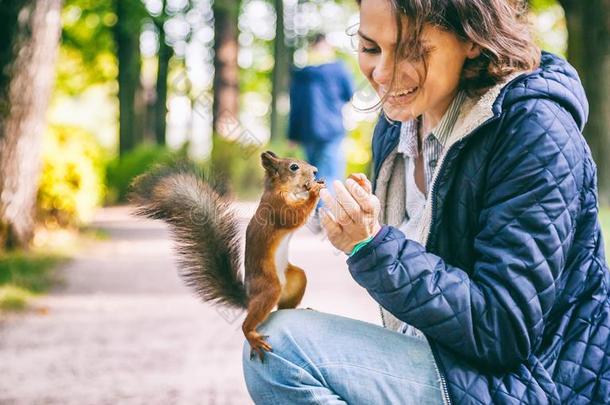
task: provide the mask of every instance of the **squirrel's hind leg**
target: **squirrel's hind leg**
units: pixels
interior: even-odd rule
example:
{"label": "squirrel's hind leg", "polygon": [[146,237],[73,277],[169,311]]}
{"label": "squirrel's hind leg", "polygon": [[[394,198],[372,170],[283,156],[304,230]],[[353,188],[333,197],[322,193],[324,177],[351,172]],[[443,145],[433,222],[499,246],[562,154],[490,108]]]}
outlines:
{"label": "squirrel's hind leg", "polygon": [[302,300],[306,288],[307,280],[305,273],[302,269],[289,263],[285,271],[286,281],[282,289],[282,291],[278,305],[278,309],[289,309],[296,308]]}
{"label": "squirrel's hind leg", "polygon": [[251,359],[257,353],[262,362],[264,356],[264,351],[272,351],[271,347],[265,340],[266,336],[261,335],[256,331],[256,327],[264,321],[277,304],[279,300],[281,292],[281,287],[279,283],[267,286],[257,294],[250,293],[250,299],[248,303],[247,315],[242,325],[242,330],[251,347]]}

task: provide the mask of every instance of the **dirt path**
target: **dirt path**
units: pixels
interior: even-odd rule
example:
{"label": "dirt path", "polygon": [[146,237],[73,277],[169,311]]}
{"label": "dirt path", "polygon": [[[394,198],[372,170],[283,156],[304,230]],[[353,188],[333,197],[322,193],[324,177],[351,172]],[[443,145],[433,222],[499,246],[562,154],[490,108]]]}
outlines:
{"label": "dirt path", "polygon": [[[46,310],[6,317],[0,321],[0,404],[250,404],[241,369],[241,350],[243,339],[237,314],[222,313],[200,302],[184,287],[176,274],[168,232],[160,222],[131,218],[127,207],[100,209],[94,225],[105,230],[111,238],[94,243],[62,270],[67,285],[36,302],[36,306]],[[308,272],[309,284],[302,306],[378,323],[378,313],[375,305],[365,292],[356,285],[347,272],[344,256],[335,253],[327,242],[303,228],[291,241],[290,259]],[[253,204],[239,204],[245,222],[252,212]]]}

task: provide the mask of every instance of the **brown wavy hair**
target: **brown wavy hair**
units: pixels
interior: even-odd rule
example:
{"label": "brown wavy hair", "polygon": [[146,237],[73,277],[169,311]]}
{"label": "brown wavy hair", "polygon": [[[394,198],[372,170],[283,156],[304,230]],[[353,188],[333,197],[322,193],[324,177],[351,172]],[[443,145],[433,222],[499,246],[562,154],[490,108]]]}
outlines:
{"label": "brown wavy hair", "polygon": [[[512,73],[518,71],[529,71],[538,67],[540,62],[540,49],[533,41],[526,17],[527,5],[521,0],[386,0],[390,5],[397,25],[397,47],[394,58],[394,69],[391,88],[395,78],[397,62],[403,58],[414,62],[422,61],[427,72],[426,58],[429,52],[420,40],[424,26],[429,24],[455,34],[460,40],[473,42],[481,48],[481,55],[474,59],[467,59],[463,68],[459,86],[471,96],[480,94]],[[362,0],[356,0],[359,7]]]}

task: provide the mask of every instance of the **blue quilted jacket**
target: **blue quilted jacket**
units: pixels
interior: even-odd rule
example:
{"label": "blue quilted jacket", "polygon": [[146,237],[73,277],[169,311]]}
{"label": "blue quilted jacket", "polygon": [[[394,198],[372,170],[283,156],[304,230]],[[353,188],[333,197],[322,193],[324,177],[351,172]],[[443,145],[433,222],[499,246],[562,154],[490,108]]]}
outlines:
{"label": "blue quilted jacket", "polygon": [[[493,105],[490,117],[448,148],[432,186],[428,202],[432,208],[429,235],[424,246],[406,238],[398,229],[385,225],[369,244],[347,260],[352,277],[379,303],[396,317],[422,331],[433,349],[446,403],[501,404],[610,404],[610,280],[598,217],[596,170],[588,147],[581,133],[588,115],[588,103],[576,72],[566,61],[543,51],[541,66],[535,71],[516,77],[502,88]],[[400,128],[382,116],[375,129],[373,143],[375,172],[397,144]]]}

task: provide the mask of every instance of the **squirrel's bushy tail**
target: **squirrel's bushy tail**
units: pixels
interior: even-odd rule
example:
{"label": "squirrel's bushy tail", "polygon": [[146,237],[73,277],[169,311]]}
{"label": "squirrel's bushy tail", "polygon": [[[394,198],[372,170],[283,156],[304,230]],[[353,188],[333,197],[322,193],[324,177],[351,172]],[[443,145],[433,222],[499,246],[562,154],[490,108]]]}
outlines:
{"label": "squirrel's bushy tail", "polygon": [[179,271],[187,285],[195,289],[204,301],[234,307],[245,308],[247,304],[247,297],[240,270],[241,265],[238,220],[228,201],[219,196],[205,179],[201,171],[185,164],[176,163],[165,166],[158,166],[134,179],[129,197],[130,201],[136,205],[135,215],[162,220],[169,224],[177,249]]}

